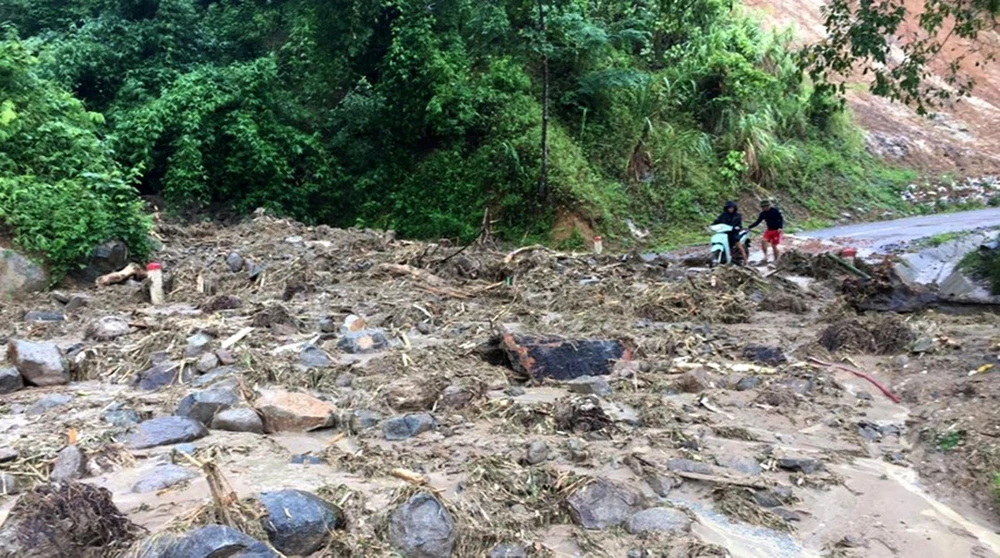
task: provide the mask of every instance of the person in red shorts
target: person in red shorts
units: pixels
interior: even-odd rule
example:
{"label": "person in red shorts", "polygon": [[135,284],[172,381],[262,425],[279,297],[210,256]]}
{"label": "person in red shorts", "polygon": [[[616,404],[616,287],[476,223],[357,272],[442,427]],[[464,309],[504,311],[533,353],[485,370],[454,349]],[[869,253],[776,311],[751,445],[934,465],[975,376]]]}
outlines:
{"label": "person in red shorts", "polygon": [[766,222],[766,230],[763,236],[761,245],[764,253],[764,263],[767,264],[768,250],[769,245],[773,248],[774,256],[774,262],[777,263],[780,256],[779,247],[781,240],[784,223],[783,215],[777,208],[773,207],[769,200],[764,200],[760,203],[761,211],[756,221],[747,228],[752,229],[762,222]]}

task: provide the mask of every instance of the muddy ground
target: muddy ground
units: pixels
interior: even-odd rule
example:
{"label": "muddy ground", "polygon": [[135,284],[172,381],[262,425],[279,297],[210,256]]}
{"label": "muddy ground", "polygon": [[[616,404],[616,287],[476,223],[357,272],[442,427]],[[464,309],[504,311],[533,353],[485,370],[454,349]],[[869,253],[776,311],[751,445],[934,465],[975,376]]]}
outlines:
{"label": "muddy ground", "polygon": [[[108,489],[124,516],[150,533],[184,531],[211,520],[215,504],[204,471],[214,465],[238,499],[288,487],[310,491],[341,507],[348,521],[316,556],[390,556],[395,554],[388,518],[404,500],[420,490],[436,496],[454,520],[454,556],[486,556],[501,543],[533,556],[1000,556],[994,477],[1000,472],[997,370],[1000,341],[997,316],[980,308],[938,309],[906,314],[857,314],[838,293],[847,271],[826,265],[797,265],[785,270],[741,269],[697,270],[666,259],[645,260],[635,255],[568,255],[537,248],[510,253],[485,246],[443,246],[395,240],[391,233],[332,230],[260,216],[236,227],[158,225],[163,248],[156,258],[172,277],[166,305],[152,307],[137,281],[98,289],[67,285],[63,293],[42,295],[0,308],[5,338],[55,342],[71,362],[73,382],[66,386],[28,387],[0,399],[0,471],[12,474],[21,493],[47,482],[58,453],[72,443],[88,456],[83,482]],[[192,443],[131,450],[126,441],[138,421],[174,414],[185,395],[212,387],[214,381],[237,386],[245,407],[260,406],[261,393],[277,390],[308,393],[334,408],[335,426],[311,431],[233,432],[214,429]],[[623,341],[628,357],[612,365],[606,381],[576,385],[529,377],[485,356],[484,343],[500,332]],[[170,385],[147,391],[131,385],[136,376],[166,359],[192,371]],[[645,533],[628,515],[653,507],[679,509],[691,522]],[[595,529],[583,515],[610,504],[580,501],[606,486],[628,510]],[[386,420],[429,412],[435,424],[407,439],[387,440]],[[192,478],[147,493],[135,487],[167,462],[189,469]],[[259,514],[251,500],[223,499],[237,526],[262,539]],[[115,315],[129,322],[128,334],[106,342],[87,334],[92,322]],[[809,359],[865,370],[902,400],[898,405],[865,378]],[[375,346],[347,347],[342,339],[367,327]],[[24,321],[28,311],[61,311],[65,321]],[[3,512],[11,520],[17,495],[4,497]],[[199,333],[209,336],[208,346],[191,348]]]}

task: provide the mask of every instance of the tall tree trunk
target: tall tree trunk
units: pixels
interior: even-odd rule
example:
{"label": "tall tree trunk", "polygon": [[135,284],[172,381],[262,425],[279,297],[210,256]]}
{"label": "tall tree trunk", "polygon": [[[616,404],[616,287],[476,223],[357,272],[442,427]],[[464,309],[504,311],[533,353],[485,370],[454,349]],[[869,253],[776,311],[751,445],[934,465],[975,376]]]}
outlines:
{"label": "tall tree trunk", "polygon": [[547,142],[549,119],[549,79],[548,46],[543,0],[538,0],[539,24],[542,40],[543,85],[542,104],[543,113],[542,120],[541,147],[541,167],[538,188],[539,198],[543,200],[547,198],[548,192],[548,146]]}

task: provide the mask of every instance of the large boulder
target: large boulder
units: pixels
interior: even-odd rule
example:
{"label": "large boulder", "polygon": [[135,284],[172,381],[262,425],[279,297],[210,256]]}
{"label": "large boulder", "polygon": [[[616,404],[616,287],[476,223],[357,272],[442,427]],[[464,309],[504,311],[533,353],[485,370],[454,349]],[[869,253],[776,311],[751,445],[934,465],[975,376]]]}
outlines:
{"label": "large boulder", "polygon": [[403,416],[390,418],[383,424],[383,434],[387,440],[394,441],[404,440],[434,429],[437,427],[437,423],[433,416],[428,413],[416,413]]}
{"label": "large boulder", "polygon": [[452,555],[457,537],[455,525],[449,513],[436,498],[424,491],[413,496],[391,514],[389,526],[389,539],[393,546],[406,558],[446,558]]}
{"label": "large boulder", "polygon": [[15,251],[7,249],[0,249],[0,300],[7,300],[20,297],[28,293],[44,291],[48,287],[49,279],[47,272],[40,266],[23,255]]}
{"label": "large boulder", "polygon": [[61,450],[57,455],[50,477],[51,480],[61,482],[79,479],[85,476],[87,472],[87,461],[85,453],[74,445],[70,445]]}
{"label": "large boulder", "polygon": [[12,363],[22,376],[26,383],[37,386],[50,386],[67,384],[70,380],[68,364],[54,343],[39,343],[21,340],[12,340],[8,342],[7,353],[8,362]]}
{"label": "large boulder", "polygon": [[598,480],[577,490],[568,497],[567,502],[572,519],[578,524],[586,529],[593,530],[601,530],[620,525],[639,510],[642,502],[641,494],[631,489],[606,480]]}
{"label": "large boulder", "polygon": [[286,555],[295,556],[308,556],[325,547],[333,530],[344,527],[345,522],[341,510],[335,506],[308,492],[290,489],[260,494],[259,498],[268,515],[261,520],[263,527],[275,549]]}
{"label": "large boulder", "polygon": [[262,415],[266,432],[280,432],[284,431],[303,432],[332,427],[336,422],[335,418],[336,408],[331,404],[306,393],[294,392],[279,390],[262,390],[259,397],[255,402],[255,407]]}
{"label": "large boulder", "polygon": [[226,410],[240,403],[241,399],[234,387],[219,387],[192,393],[183,398],[179,403],[176,414],[192,418],[207,426],[211,424],[215,416],[222,411]]}
{"label": "large boulder", "polygon": [[88,338],[100,341],[109,341],[129,334],[131,330],[129,323],[126,319],[118,316],[105,316],[87,325],[86,334]]}
{"label": "large boulder", "polygon": [[228,526],[216,525],[207,525],[180,535],[155,535],[150,537],[140,545],[138,550],[135,554],[135,558],[280,558],[277,554],[265,544]]}
{"label": "large boulder", "polygon": [[208,431],[202,423],[188,417],[174,416],[167,416],[150,419],[139,424],[138,429],[126,437],[126,445],[131,449],[145,449],[165,445],[189,442],[199,439],[207,435]]}

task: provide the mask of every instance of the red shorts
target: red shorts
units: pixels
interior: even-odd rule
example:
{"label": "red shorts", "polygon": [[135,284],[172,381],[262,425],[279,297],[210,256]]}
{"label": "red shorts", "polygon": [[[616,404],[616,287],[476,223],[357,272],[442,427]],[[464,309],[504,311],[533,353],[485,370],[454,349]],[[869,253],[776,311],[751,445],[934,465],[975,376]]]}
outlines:
{"label": "red shorts", "polygon": [[782,230],[766,230],[763,235],[763,241],[771,244],[776,246],[781,243]]}

